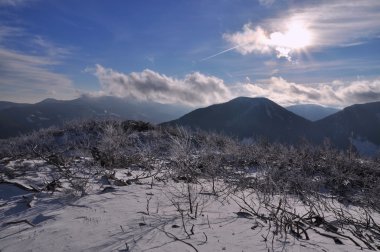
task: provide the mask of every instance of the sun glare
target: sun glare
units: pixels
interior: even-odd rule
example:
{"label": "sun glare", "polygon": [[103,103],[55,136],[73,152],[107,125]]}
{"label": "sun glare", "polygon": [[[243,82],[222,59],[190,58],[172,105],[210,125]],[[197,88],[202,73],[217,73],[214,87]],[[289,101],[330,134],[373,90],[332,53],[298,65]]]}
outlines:
{"label": "sun glare", "polygon": [[285,33],[279,32],[275,32],[270,35],[270,39],[271,43],[275,46],[286,48],[292,50],[302,49],[310,45],[312,41],[312,37],[311,32],[307,29],[305,24],[301,21],[293,21],[287,25],[287,30]]}

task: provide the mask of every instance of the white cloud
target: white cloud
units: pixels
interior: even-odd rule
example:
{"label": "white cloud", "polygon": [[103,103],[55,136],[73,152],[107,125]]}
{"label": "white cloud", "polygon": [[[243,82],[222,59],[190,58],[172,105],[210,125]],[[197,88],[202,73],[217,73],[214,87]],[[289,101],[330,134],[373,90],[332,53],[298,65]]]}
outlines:
{"label": "white cloud", "polygon": [[268,53],[272,50],[269,44],[269,39],[265,31],[260,27],[255,27],[250,23],[244,25],[241,32],[237,32],[233,34],[223,34],[223,38],[229,42],[235,47],[237,51],[244,55],[251,53]]}
{"label": "white cloud", "polygon": [[282,105],[288,105],[302,103],[312,103],[337,107],[342,107],[350,105],[354,103],[363,103],[380,100],[380,78],[372,80],[357,80],[349,82],[345,82],[337,80],[330,83],[324,83],[310,84],[290,82],[280,77],[273,77],[256,83],[247,78],[245,83],[227,84],[222,80],[213,76],[208,76],[198,72],[192,73],[187,75],[181,79],[168,76],[147,69],[141,72],[134,72],[127,74],[118,72],[97,64],[96,68],[91,70],[99,80],[103,89],[96,95],[113,95],[123,97],[130,97],[141,100],[148,101],[153,101],[163,103],[176,103],[198,107],[227,101],[235,97],[241,96],[256,97],[266,97]]}
{"label": "white cloud", "polygon": [[187,75],[181,79],[170,77],[147,69],[141,72],[134,72],[127,74],[118,72],[100,65],[96,65],[94,72],[98,79],[103,89],[101,94],[112,95],[124,97],[132,97],[141,100],[152,101],[164,103],[178,103],[193,106],[199,106],[206,105],[227,100],[231,97],[228,87],[225,85],[223,80],[213,76],[209,76],[196,72]]}
{"label": "white cloud", "polygon": [[269,33],[259,26],[255,27],[250,23],[244,25],[242,31],[231,34],[224,34],[223,37],[233,46],[232,48],[244,55],[250,53],[263,53],[276,52],[278,58],[285,58],[291,61],[291,53],[296,50],[302,49],[310,45],[312,39],[312,35],[307,29],[304,22],[295,19],[288,22],[283,32],[277,31]]}
{"label": "white cloud", "polygon": [[356,103],[363,103],[371,101],[380,101],[380,79],[376,79],[372,81],[364,80],[358,80],[353,82],[348,85],[343,84],[339,91],[337,89],[338,94],[336,94],[342,98],[342,99],[346,101],[350,101]]}
{"label": "white cloud", "polygon": [[[223,38],[231,44],[240,54],[276,52],[277,57],[284,57],[289,59],[296,48],[288,45],[282,45],[274,41],[274,35],[280,38],[287,35],[286,28],[293,22],[297,22],[304,25],[306,30],[310,32],[312,40],[309,46],[317,48],[322,47],[349,46],[353,46],[361,44],[372,38],[378,37],[380,33],[380,28],[378,20],[380,20],[380,1],[376,0],[346,1],[344,0],[326,0],[304,7],[291,9],[282,11],[280,15],[274,18],[268,19],[263,21],[259,24],[246,23],[241,30],[231,34],[224,34]],[[296,36],[302,39],[306,36]]]}
{"label": "white cloud", "polygon": [[234,94],[250,94],[247,96],[261,96],[269,98],[282,105],[288,105],[302,103],[312,103],[337,107],[343,107],[357,103],[366,103],[380,100],[380,78],[372,80],[358,80],[347,82],[336,80],[329,83],[305,84],[300,84],[288,81],[280,77],[273,77],[268,80],[258,83],[245,83],[234,86],[233,91]]}
{"label": "white cloud", "polygon": [[[288,15],[299,20],[303,20],[310,25],[310,30],[315,34],[314,43],[317,46],[335,46],[354,45],[371,38],[377,37],[380,33],[380,27],[378,21],[380,18],[380,1],[376,0],[363,0],[357,1],[335,0],[326,0],[321,2],[321,4],[311,6],[304,8],[292,10]],[[280,18],[269,21],[274,24],[283,22],[281,18]]]}

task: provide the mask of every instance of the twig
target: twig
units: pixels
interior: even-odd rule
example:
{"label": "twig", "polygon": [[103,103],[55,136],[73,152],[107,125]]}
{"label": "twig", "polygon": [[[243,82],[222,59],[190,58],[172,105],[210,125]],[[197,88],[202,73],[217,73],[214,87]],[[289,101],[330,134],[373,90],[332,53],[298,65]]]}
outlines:
{"label": "twig", "polygon": [[173,234],[162,229],[159,228],[157,229],[165,233],[165,235],[166,235],[170,238],[174,239],[175,241],[179,241],[191,247],[197,252],[199,252],[195,246],[190,243],[187,242],[182,239],[179,238]]}
{"label": "twig", "polygon": [[[312,228],[316,233],[322,236],[323,236],[333,239],[335,241],[337,238],[338,240],[338,237],[324,233],[322,233],[317,230],[313,228]],[[346,238],[350,239],[354,244],[362,249],[362,247],[354,240],[352,238],[348,236],[343,235],[336,233],[336,234]]]}
{"label": "twig", "polygon": [[185,223],[183,211],[180,211],[181,218],[182,222],[182,224],[184,231],[186,234],[188,238],[190,238],[190,234],[188,232],[186,228],[186,224]]}
{"label": "twig", "polygon": [[359,237],[359,235],[358,235],[350,229],[348,229],[351,233],[351,234],[363,242],[368,248],[368,249],[372,250],[376,250],[373,246],[369,244],[369,242],[365,239],[364,235],[363,238]]}
{"label": "twig", "polygon": [[205,241],[202,242],[197,245],[203,245],[207,243],[208,239],[207,235],[206,235],[204,231],[203,233],[205,237]]}

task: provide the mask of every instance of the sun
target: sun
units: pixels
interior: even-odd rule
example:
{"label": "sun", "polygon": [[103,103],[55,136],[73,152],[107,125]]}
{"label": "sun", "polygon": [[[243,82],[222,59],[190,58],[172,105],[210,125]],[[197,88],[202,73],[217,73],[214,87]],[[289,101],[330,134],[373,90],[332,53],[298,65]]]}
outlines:
{"label": "sun", "polygon": [[299,50],[311,45],[312,41],[312,33],[307,27],[305,23],[301,21],[292,21],[287,25],[287,29],[285,33],[279,32],[275,32],[270,34],[270,41],[272,45],[278,47],[285,48],[289,50]]}
{"label": "sun", "polygon": [[290,48],[295,49],[300,49],[308,46],[311,45],[312,37],[311,32],[307,29],[305,24],[303,22],[299,21],[294,21],[288,25],[288,31],[286,34],[286,39],[288,44]]}

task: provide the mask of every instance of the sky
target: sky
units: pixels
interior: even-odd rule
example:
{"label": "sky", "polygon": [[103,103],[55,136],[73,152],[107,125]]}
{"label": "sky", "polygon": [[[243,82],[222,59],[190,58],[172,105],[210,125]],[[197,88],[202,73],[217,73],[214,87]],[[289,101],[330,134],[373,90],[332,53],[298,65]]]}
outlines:
{"label": "sky", "polygon": [[114,0],[110,1],[90,0],[0,0],[0,100],[7,101],[33,103],[49,98],[68,100],[84,96],[110,95],[144,101],[200,107],[227,101],[238,96],[266,97],[284,106],[293,104],[310,103],[341,108],[353,104],[380,101],[380,0],[218,0]]}

